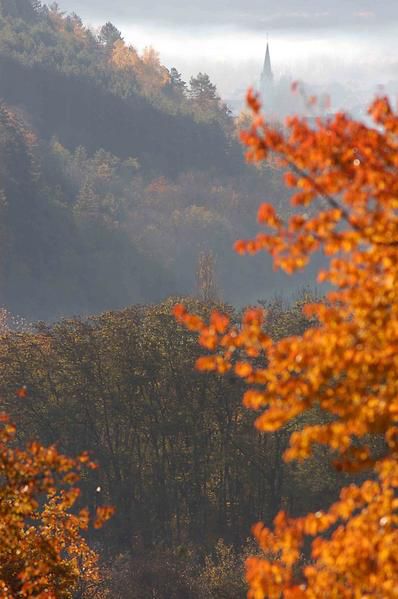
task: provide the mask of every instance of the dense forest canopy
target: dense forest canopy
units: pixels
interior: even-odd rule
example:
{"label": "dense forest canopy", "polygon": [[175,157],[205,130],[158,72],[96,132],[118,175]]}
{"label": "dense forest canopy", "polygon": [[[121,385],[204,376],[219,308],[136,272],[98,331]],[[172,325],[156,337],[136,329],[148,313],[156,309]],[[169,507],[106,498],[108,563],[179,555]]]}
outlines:
{"label": "dense forest canopy", "polygon": [[[326,454],[321,450],[306,464],[284,464],[283,455],[292,431],[323,417],[316,411],[273,435],[260,435],[253,432],[252,415],[242,406],[241,397],[244,386],[233,377],[212,376],[206,379],[191,368],[192,360],[201,355],[195,336],[176,324],[170,310],[180,298],[172,298],[156,306],[138,306],[86,319],[71,319],[51,326],[23,327],[18,332],[2,329],[0,349],[0,390],[3,406],[19,424],[19,443],[34,437],[47,444],[55,443],[70,456],[87,449],[101,467],[87,473],[81,484],[84,499],[92,509],[101,501],[115,506],[116,513],[103,532],[89,535],[89,542],[100,549],[102,573],[111,592],[107,596],[133,599],[154,593],[161,599],[192,597],[199,599],[244,596],[243,552],[255,549],[246,543],[251,524],[259,519],[270,522],[282,505],[298,516],[310,508],[316,510],[336,498],[341,481],[328,463]],[[304,295],[291,305],[278,301],[263,303],[268,309],[267,331],[275,339],[304,332],[312,323],[302,315],[302,306],[308,296]],[[190,300],[189,307],[205,316],[215,307],[226,310],[235,323],[241,315],[229,306]],[[23,381],[28,393],[23,400],[15,400],[15,387]]]}
{"label": "dense forest canopy", "polygon": [[240,259],[230,250],[237,235],[253,233],[252,212],[266,194],[280,201],[285,196],[273,167],[253,168],[244,164],[236,133],[237,123],[219,96],[215,86],[204,72],[185,82],[176,68],[166,69],[155,50],[147,47],[142,54],[124,41],[121,33],[108,21],[97,33],[85,26],[77,15],[64,14],[56,4],[49,6],[27,0],[2,0],[0,7],[0,149],[2,225],[0,239],[2,260],[0,269],[2,302],[10,311],[32,320],[118,308],[137,302],[157,301],[172,293],[195,293],[195,274],[200,253],[207,249],[213,251],[220,295],[235,303],[254,301],[288,285],[283,276],[273,275],[270,261],[256,261],[247,269],[240,269]]}

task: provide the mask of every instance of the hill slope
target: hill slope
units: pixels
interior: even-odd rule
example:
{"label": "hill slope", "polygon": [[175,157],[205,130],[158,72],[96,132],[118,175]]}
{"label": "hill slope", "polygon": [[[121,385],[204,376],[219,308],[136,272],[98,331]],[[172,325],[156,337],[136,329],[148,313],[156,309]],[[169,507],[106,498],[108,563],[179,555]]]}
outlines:
{"label": "hill slope", "polygon": [[108,22],[97,35],[87,29],[76,15],[63,15],[55,5],[50,8],[25,0],[0,0],[0,121],[0,185],[3,215],[0,243],[3,248],[0,285],[3,305],[29,319],[48,319],[74,313],[91,313],[139,302],[155,301],[171,293],[194,293],[198,256],[204,251],[214,252],[219,286],[230,301],[251,301],[265,294],[270,264],[262,259],[253,260],[243,272],[231,249],[235,238],[253,233],[255,209],[266,193],[272,197],[283,197],[274,172],[267,169],[261,172],[245,166],[234,129],[234,122],[207,75],[200,73],[185,85],[176,69],[167,70],[152,49],[140,55],[122,40],[120,32]]}

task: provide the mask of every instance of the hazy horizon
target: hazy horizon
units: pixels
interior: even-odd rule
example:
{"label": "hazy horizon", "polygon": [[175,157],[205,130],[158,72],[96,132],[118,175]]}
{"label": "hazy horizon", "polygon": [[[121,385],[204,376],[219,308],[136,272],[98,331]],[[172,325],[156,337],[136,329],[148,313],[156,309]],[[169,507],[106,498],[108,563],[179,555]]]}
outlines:
{"label": "hazy horizon", "polygon": [[398,35],[394,18],[398,23],[398,3],[386,0],[375,8],[373,1],[367,0],[360,3],[355,0],[338,0],[332,6],[324,0],[306,0],[299,3],[293,0],[274,2],[253,1],[248,8],[244,0],[221,0],[216,3],[205,0],[198,6],[187,7],[181,0],[174,0],[168,3],[155,2],[150,5],[139,1],[130,6],[118,0],[110,4],[92,1],[62,0],[60,9],[78,12],[91,27],[98,27],[109,19],[121,30],[126,41],[141,50],[150,44],[159,52],[163,63],[168,67],[176,66],[186,79],[200,71],[207,71],[223,97],[230,98],[244,91],[247,86],[257,83],[262,66],[267,37],[270,39],[273,68],[277,77],[286,76],[326,87],[339,83],[358,94],[358,103],[364,93],[373,93],[377,86],[388,84],[397,80]]}

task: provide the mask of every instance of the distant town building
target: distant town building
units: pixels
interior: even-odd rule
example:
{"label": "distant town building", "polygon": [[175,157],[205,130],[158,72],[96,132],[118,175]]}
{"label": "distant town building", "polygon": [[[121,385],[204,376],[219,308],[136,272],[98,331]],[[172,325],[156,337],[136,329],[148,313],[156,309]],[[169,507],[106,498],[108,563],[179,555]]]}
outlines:
{"label": "distant town building", "polygon": [[266,91],[268,87],[272,87],[273,83],[273,79],[274,79],[272,70],[269,45],[267,41],[266,52],[264,62],[263,70],[261,74],[260,84],[261,90]]}
{"label": "distant town building", "polygon": [[[298,114],[302,116],[306,116],[310,124],[316,124],[316,118],[320,116],[327,117],[333,116],[330,110],[328,98],[318,89],[300,82],[298,93],[293,93],[292,88],[292,78],[288,75],[274,77],[271,63],[270,46],[267,40],[266,50],[263,67],[260,78],[259,88],[264,112],[267,118],[275,121],[282,122],[287,115]],[[314,104],[310,99],[313,95],[318,99]]]}
{"label": "distant town building", "polygon": [[275,108],[275,96],[274,75],[272,69],[269,43],[267,41],[266,51],[265,55],[263,68],[260,79],[260,84],[259,89],[265,108],[267,112],[274,112]]}

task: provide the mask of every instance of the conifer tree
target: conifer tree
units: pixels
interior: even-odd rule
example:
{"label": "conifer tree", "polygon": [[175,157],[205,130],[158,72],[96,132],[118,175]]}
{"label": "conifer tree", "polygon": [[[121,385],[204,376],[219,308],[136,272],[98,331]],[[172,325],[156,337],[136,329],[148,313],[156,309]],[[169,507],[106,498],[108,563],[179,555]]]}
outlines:
{"label": "conifer tree", "polygon": [[102,44],[108,49],[112,49],[116,41],[123,39],[121,33],[111,22],[107,22],[102,26],[98,37],[101,44]]}

